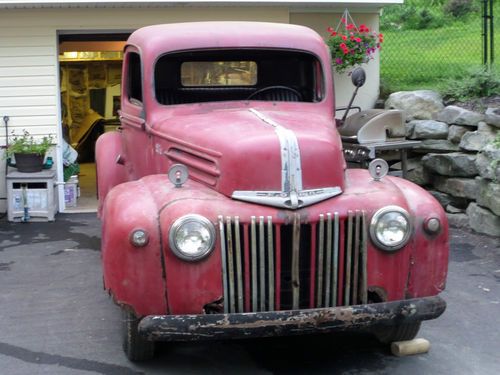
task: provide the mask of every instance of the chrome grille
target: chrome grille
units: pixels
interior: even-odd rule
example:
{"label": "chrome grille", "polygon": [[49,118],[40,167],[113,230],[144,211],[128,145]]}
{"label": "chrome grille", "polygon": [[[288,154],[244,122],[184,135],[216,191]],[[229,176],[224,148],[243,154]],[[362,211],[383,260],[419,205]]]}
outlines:
{"label": "chrome grille", "polygon": [[241,222],[239,217],[218,217],[221,242],[222,273],[224,293],[224,309],[225,313],[244,312],[253,312],[353,305],[367,302],[367,233],[366,216],[364,211],[349,211],[345,218],[336,213],[321,214],[314,223],[302,223],[299,215],[295,215],[291,224],[275,224],[271,217],[251,216],[250,220]]}

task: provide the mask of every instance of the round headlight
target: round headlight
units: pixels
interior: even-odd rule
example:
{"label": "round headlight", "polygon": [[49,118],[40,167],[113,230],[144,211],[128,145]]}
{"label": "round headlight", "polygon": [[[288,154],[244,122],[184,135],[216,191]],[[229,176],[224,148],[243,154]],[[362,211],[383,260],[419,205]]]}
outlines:
{"label": "round headlight", "polygon": [[374,242],[376,246],[383,250],[392,251],[402,248],[409,240],[411,232],[411,225],[408,212],[405,210],[397,206],[388,206],[379,210],[373,215],[370,226],[370,232],[372,241]]}
{"label": "round headlight", "polygon": [[193,214],[184,216],[178,219],[173,223],[169,233],[169,243],[172,250],[180,259],[191,261],[195,261],[203,258],[209,254],[214,247],[215,241],[215,229],[212,223],[206,218],[199,215]]}

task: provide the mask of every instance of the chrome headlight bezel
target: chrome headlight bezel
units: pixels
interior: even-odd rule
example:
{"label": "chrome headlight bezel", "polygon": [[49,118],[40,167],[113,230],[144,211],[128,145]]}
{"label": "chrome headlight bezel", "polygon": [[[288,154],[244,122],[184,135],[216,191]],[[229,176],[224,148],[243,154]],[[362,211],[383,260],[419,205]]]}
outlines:
{"label": "chrome headlight bezel", "polygon": [[[171,226],[169,232],[169,242],[170,248],[175,255],[181,259],[188,261],[197,261],[202,259],[209,255],[214,248],[216,239],[216,231],[214,225],[206,217],[196,214],[188,214],[177,219]],[[206,229],[209,233],[209,240],[207,246],[199,254],[189,254],[183,251],[178,245],[176,240],[177,234],[185,225],[193,222],[198,223]]]}
{"label": "chrome headlight bezel", "polygon": [[[400,249],[405,246],[408,242],[411,236],[413,228],[409,213],[404,209],[398,206],[387,206],[378,210],[372,217],[370,225],[370,236],[373,243],[380,249],[385,251],[392,252]],[[406,226],[406,230],[402,239],[394,244],[390,244],[384,243],[378,235],[377,230],[381,220],[389,213],[396,213],[402,216],[405,220],[407,224]]]}

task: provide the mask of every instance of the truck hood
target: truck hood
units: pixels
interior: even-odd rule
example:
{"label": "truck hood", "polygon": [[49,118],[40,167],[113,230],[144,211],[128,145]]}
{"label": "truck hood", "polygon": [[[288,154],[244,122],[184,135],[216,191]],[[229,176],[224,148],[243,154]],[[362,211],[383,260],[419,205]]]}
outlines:
{"label": "truck hood", "polygon": [[310,112],[259,110],[251,108],[239,109],[210,110],[206,112],[163,119],[153,126],[155,134],[166,141],[159,146],[171,163],[182,163],[188,167],[190,178],[206,184],[226,196],[245,201],[274,206],[294,209],[312,204],[339,194],[343,191],[345,163],[342,153],[341,142],[333,121],[325,116]]}

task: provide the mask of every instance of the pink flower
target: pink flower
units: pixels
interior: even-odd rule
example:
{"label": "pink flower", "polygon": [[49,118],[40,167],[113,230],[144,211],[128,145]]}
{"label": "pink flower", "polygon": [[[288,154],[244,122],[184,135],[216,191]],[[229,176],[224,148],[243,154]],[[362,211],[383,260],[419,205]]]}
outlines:
{"label": "pink flower", "polygon": [[347,36],[343,35],[341,36],[342,40],[346,41],[347,40]]}
{"label": "pink flower", "polygon": [[363,40],[362,39],[358,37],[354,39],[356,40],[355,41],[359,43]]}

